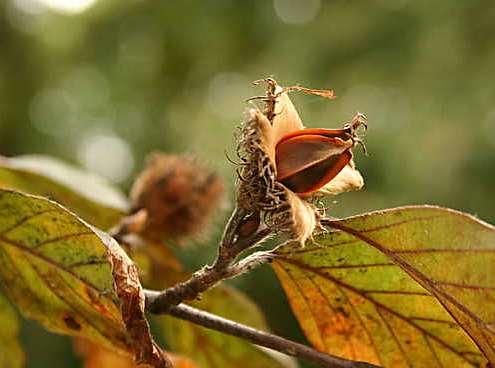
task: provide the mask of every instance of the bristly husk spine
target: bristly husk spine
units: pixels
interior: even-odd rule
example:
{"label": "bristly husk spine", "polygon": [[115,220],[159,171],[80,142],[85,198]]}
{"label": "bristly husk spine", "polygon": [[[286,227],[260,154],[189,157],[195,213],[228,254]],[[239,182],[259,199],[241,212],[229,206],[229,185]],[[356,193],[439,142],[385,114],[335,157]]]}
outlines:
{"label": "bristly husk spine", "polygon": [[279,95],[283,92],[274,81],[269,79],[267,92],[264,98],[265,106],[263,113],[258,108],[249,108],[246,113],[245,120],[241,127],[241,132],[238,147],[238,154],[242,162],[242,169],[240,169],[237,198],[238,206],[249,212],[259,212],[266,225],[275,233],[288,233],[291,239],[304,243],[318,225],[320,216],[317,209],[313,204],[302,200],[276,180],[277,175],[274,161],[270,156],[270,146],[276,142],[270,142],[272,125],[276,114],[275,109]]}

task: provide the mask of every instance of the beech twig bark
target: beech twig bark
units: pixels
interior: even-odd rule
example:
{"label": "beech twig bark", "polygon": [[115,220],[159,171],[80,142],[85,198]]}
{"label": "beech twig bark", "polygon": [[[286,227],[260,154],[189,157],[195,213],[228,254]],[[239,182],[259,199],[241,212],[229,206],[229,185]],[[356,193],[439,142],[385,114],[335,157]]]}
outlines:
{"label": "beech twig bark", "polygon": [[[246,222],[246,218],[249,218],[249,214],[245,213],[242,209],[235,208],[227,224],[219,247],[217,256],[213,264],[204,267],[193,274],[190,279],[186,281],[169,288],[158,294],[148,295],[147,300],[147,307],[150,312],[163,311],[172,305],[178,305],[183,301],[196,299],[201,293],[212,287],[220,281],[237,276],[251,267],[244,262],[240,265],[236,264],[235,262],[239,254],[245,250],[253,247],[265,239],[270,235],[270,230],[265,227],[256,228],[249,234],[240,235],[242,227]],[[253,261],[253,265],[261,263]]]}

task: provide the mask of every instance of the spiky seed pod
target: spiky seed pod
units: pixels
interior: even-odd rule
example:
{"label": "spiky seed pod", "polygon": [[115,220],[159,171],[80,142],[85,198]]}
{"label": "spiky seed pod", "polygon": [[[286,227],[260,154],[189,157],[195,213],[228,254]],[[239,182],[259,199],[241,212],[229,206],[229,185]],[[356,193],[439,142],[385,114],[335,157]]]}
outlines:
{"label": "spiky seed pod", "polygon": [[172,155],[160,153],[153,153],[147,160],[147,166],[135,181],[130,194],[133,214],[141,214],[145,209],[146,217],[139,216],[142,223],[139,231],[142,236],[154,241],[159,241],[165,238],[178,240],[203,234],[210,223],[214,211],[219,207],[224,191],[224,185],[219,176],[198,163],[196,159],[187,155]]}
{"label": "spiky seed pod", "polygon": [[355,132],[358,127],[366,124],[364,115],[358,113],[349,124],[340,129],[305,129],[295,108],[288,96],[288,91],[297,90],[330,98],[334,97],[333,92],[296,87],[282,88],[272,79],[266,79],[267,87],[264,112],[252,107],[247,111],[245,121],[242,125],[238,149],[243,164],[238,187],[238,206],[252,213],[260,212],[267,226],[275,232],[288,232],[293,240],[298,240],[302,245],[312,234],[319,224],[320,214],[310,199],[315,195],[331,194],[335,195],[346,191],[360,189],[363,185],[362,177],[355,167],[352,157],[352,148],[360,141]]}

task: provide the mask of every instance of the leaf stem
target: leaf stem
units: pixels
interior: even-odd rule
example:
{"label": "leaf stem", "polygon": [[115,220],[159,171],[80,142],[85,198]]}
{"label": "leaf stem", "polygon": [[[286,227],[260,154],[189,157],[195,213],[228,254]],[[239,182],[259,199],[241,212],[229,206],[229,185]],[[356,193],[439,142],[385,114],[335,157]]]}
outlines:
{"label": "leaf stem", "polygon": [[[320,367],[331,368],[376,368],[377,366],[368,363],[349,360],[317,351],[310,347],[284,338],[279,336],[255,329],[247,326],[215,315],[192,307],[184,304],[173,306],[168,306],[167,310],[159,311],[154,310],[154,313],[165,313],[180,319],[186,320],[201,326],[247,340],[255,344],[301,359],[318,364]],[[152,299],[159,292],[146,291],[146,297]]]}

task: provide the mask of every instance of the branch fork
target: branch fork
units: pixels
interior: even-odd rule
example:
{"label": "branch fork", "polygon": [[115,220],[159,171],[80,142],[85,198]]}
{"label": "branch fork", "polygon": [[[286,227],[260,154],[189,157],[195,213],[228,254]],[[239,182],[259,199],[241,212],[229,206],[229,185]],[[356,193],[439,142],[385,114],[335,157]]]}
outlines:
{"label": "branch fork", "polygon": [[[207,290],[223,280],[235,277],[257,265],[264,263],[267,259],[266,252],[258,252],[236,263],[238,256],[244,251],[257,245],[264,240],[270,235],[270,229],[259,225],[259,216],[248,214],[243,209],[235,208],[226,226],[218,251],[217,256],[213,264],[204,267],[193,274],[189,280],[179,283],[174,286],[167,289],[160,293],[147,293],[147,307],[149,311],[155,313],[167,310],[169,306],[177,305],[184,301],[197,299],[201,293]],[[258,220],[256,228],[252,225],[253,218]],[[247,234],[245,230],[247,226],[252,229]]]}

